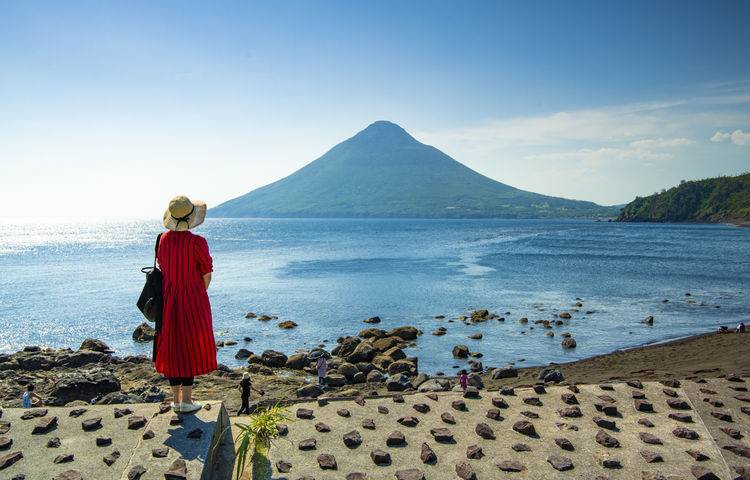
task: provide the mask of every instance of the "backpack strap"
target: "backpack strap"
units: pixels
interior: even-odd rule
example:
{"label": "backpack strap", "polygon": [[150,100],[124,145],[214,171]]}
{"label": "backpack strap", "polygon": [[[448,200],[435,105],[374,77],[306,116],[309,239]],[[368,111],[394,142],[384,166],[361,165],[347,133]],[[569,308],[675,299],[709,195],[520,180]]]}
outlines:
{"label": "backpack strap", "polygon": [[160,238],[162,237],[163,232],[159,234],[158,234],[155,245],[154,254],[154,268],[156,268],[156,265],[159,247],[160,242]]}

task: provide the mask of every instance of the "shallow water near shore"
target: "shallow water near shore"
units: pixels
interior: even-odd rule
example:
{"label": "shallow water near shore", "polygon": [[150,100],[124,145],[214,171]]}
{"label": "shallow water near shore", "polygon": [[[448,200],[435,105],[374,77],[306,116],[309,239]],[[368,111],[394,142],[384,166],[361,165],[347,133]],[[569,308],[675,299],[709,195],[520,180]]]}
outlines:
{"label": "shallow water near shore", "polygon": [[[519,362],[519,366],[570,361],[640,344],[714,330],[718,326],[750,320],[750,230],[720,225],[625,224],[580,220],[210,219],[195,232],[206,237],[213,252],[215,273],[210,290],[217,339],[237,339],[239,344],[219,350],[219,360],[228,365],[242,365],[233,355],[242,346],[258,353],[269,347],[289,353],[325,342],[332,348],[338,336],[353,335],[366,326],[361,320],[378,314],[382,320],[379,329],[411,324],[425,331],[409,354],[418,355],[421,371],[450,373],[460,363],[450,356],[453,345],[460,343],[482,353],[485,366]],[[122,355],[148,353],[151,346],[132,342],[131,332],[143,319],[134,304],[145,279],[139,269],[152,263],[154,237],[160,230],[158,221],[82,222],[5,220],[0,226],[0,352],[16,351],[26,345],[76,348],[85,337],[101,338]],[[549,338],[541,326],[530,329],[534,320],[554,319],[553,313],[572,309],[577,296],[584,305]],[[506,318],[468,326],[455,319],[475,308],[485,308]],[[578,348],[566,351],[560,347],[560,333],[567,331],[577,339]],[[262,322],[244,317],[247,312],[279,316],[279,321]],[[276,323],[293,319],[299,326],[292,330],[281,330]],[[647,314],[656,318],[653,327],[639,323]],[[443,325],[448,334],[436,337],[429,333]],[[483,340],[468,340],[468,334],[482,332]],[[520,325],[518,318],[528,317],[529,325]]]}

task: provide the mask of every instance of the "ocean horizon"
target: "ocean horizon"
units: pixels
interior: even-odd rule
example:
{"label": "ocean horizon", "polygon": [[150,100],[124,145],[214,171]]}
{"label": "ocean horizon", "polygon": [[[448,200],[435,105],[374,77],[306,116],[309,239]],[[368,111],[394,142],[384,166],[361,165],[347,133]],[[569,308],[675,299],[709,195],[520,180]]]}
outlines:
{"label": "ocean horizon", "polygon": [[[412,324],[424,332],[406,354],[418,356],[420,371],[433,373],[467,365],[451,356],[452,346],[462,343],[483,354],[483,366],[530,365],[566,362],[672,338],[712,331],[750,318],[750,230],[723,225],[680,224],[630,224],[584,220],[482,219],[209,219],[194,232],[207,238],[214,260],[214,279],[209,291],[217,340],[236,340],[239,344],[219,349],[219,361],[233,367],[245,363],[233,357],[240,347],[258,353],[271,348],[288,354],[321,345],[330,350],[338,337],[358,334],[368,317],[380,316],[380,329]],[[5,219],[0,228],[0,352],[14,352],[26,345],[76,349],[86,337],[102,339],[121,355],[150,354],[150,344],[134,343],[130,334],[144,319],[134,305],[145,278],[139,269],[152,264],[154,239],[161,230],[159,220],[128,221]],[[487,309],[505,319],[466,325],[458,319],[476,309]],[[558,320],[557,312],[571,312],[550,338],[536,320]],[[560,347],[562,332],[570,332],[579,346],[569,351]],[[247,311],[279,317],[267,322],[244,318]],[[299,325],[290,331],[276,325],[286,319]],[[448,329],[444,336],[430,335],[438,326]],[[653,315],[654,325],[642,324],[643,318]],[[482,333],[482,340],[469,340],[469,334]],[[584,306],[574,312],[577,297]],[[529,324],[518,323],[525,316]]]}

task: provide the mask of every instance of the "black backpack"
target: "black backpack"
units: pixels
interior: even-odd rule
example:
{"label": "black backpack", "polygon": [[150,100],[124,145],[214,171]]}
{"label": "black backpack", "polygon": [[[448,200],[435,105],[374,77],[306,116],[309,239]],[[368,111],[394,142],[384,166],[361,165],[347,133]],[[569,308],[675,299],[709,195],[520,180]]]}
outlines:
{"label": "black backpack", "polygon": [[162,234],[160,233],[157,237],[154,253],[154,263],[152,267],[145,267],[140,270],[146,274],[146,281],[139,298],[136,303],[137,306],[147,320],[154,322],[156,331],[159,332],[161,328],[163,309],[163,294],[162,290],[163,276],[161,271],[156,265],[156,258],[158,254],[159,242]]}

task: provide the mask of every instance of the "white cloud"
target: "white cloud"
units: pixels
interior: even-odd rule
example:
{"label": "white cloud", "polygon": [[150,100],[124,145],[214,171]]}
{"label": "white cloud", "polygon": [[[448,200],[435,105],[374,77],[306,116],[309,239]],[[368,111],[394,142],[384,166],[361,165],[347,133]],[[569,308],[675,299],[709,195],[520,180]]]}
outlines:
{"label": "white cloud", "polygon": [[668,148],[686,146],[696,142],[687,138],[652,138],[650,139],[644,139],[632,142],[629,145],[634,148]]}
{"label": "white cloud", "polygon": [[713,142],[720,142],[729,141],[736,145],[750,145],[750,133],[745,133],[741,130],[738,129],[731,133],[719,131],[716,131],[714,135],[709,139]]}

